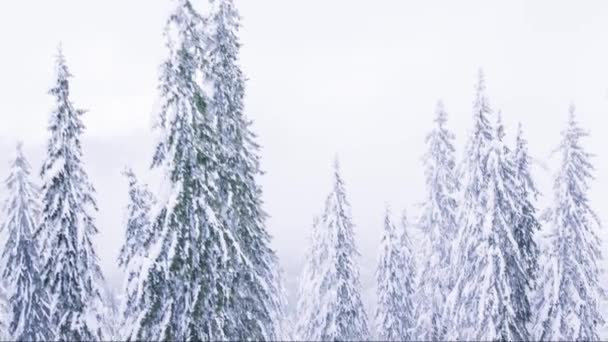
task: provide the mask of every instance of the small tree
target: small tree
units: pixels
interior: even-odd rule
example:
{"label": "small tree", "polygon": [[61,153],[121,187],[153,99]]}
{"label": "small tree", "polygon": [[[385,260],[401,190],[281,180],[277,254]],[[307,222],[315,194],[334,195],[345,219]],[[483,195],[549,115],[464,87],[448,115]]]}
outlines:
{"label": "small tree", "polygon": [[599,340],[598,330],[604,322],[600,307],[600,301],[605,295],[605,290],[599,280],[600,271],[599,264],[602,260],[601,244],[598,234],[600,223],[592,209],[587,194],[592,174],[591,154],[585,151],[579,141],[589,134],[578,126],[574,109],[571,105],[568,125],[562,133],[562,140],[558,150],[561,152],[561,165],[554,183],[554,202],[551,210],[549,244],[545,253],[547,258],[540,287],[540,298],[538,312],[537,339],[551,341],[559,340],[582,341]]}
{"label": "small tree", "polygon": [[[308,296],[299,298],[299,312],[304,313],[298,324],[299,338],[314,341],[355,340],[359,341],[369,338],[369,331],[367,318],[360,295],[361,289],[358,264],[356,259],[359,255],[355,246],[353,226],[351,219],[350,206],[347,200],[343,181],[340,175],[337,159],[334,165],[334,188],[326,200],[324,214],[318,222],[313,234],[316,238],[310,251],[310,262],[305,275],[311,279],[308,287],[300,293]],[[316,266],[314,271],[309,266]]]}
{"label": "small tree", "polygon": [[[129,201],[126,212],[126,220],[125,241],[120,251],[118,261],[120,267],[125,271],[125,279],[123,292],[124,296],[122,308],[120,309],[122,316],[122,326],[127,328],[133,326],[134,322],[137,318],[138,308],[137,304],[140,297],[145,295],[140,288],[142,278],[141,272],[146,260],[151,244],[156,240],[152,230],[151,213],[152,206],[155,204],[155,197],[148,189],[146,185],[139,182],[136,176],[131,169],[126,169],[123,173],[128,182],[128,187]],[[107,299],[113,299],[110,292]]]}
{"label": "small tree", "polygon": [[377,308],[375,317],[376,321],[376,335],[379,340],[388,341],[406,341],[413,340],[413,328],[415,324],[414,306],[412,301],[415,276],[410,242],[407,232],[409,225],[404,211],[401,228],[397,228],[391,221],[389,209],[387,207],[384,223],[384,230],[380,248],[378,267],[376,272],[377,286]]}
{"label": "small tree", "polygon": [[29,180],[31,167],[22,152],[21,143],[18,143],[16,159],[12,162],[10,174],[5,183],[9,195],[4,207],[4,216],[6,220],[0,229],[7,232],[8,236],[2,256],[2,264],[5,268],[2,277],[4,283],[9,285],[11,290],[9,299],[11,314],[6,321],[10,322],[9,329],[9,335],[15,340],[36,341],[49,340],[53,338],[49,314],[48,294],[40,279],[40,271],[38,245],[33,236],[40,211],[39,202],[39,189]]}
{"label": "small tree", "polygon": [[41,173],[43,179],[42,194],[42,212],[40,225],[37,235],[43,239],[44,262],[41,273],[44,286],[50,292],[51,318],[56,340],[104,340],[103,328],[100,324],[103,307],[102,293],[100,287],[104,280],[93,244],[93,238],[98,232],[92,214],[98,210],[94,198],[95,191],[84,169],[82,149],[80,137],[85,129],[81,118],[85,111],[75,108],[70,99],[69,81],[72,76],[68,70],[64,56],[59,49],[56,64],[56,82],[49,92],[55,99],[55,107],[51,115],[49,126],[50,137],[47,146],[47,154]]}
{"label": "small tree", "polygon": [[451,278],[452,245],[458,231],[457,222],[457,197],[459,185],[456,175],[454,136],[446,127],[447,115],[441,102],[439,102],[436,110],[435,127],[427,137],[428,151],[424,158],[427,194],[419,224],[424,234],[424,253],[420,279],[417,291],[417,338],[421,340],[442,340],[445,333],[445,323],[442,316],[446,300],[454,282]]}

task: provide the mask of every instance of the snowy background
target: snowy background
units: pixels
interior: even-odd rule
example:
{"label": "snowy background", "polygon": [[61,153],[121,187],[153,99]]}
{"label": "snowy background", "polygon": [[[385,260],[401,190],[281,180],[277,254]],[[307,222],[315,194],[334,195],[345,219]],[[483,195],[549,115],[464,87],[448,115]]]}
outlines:
{"label": "snowy background", "polygon": [[[244,20],[242,64],[248,80],[246,107],[262,146],[263,166],[267,173],[262,180],[269,229],[287,275],[289,295],[293,300],[313,215],[320,213],[331,182],[331,161],[337,152],[340,156],[360,249],[365,299],[371,310],[374,299],[372,284],[385,204],[390,203],[395,213],[404,207],[415,217],[423,194],[423,169],[419,158],[424,152],[424,137],[431,126],[436,100],[442,99],[450,116],[449,126],[457,135],[458,149],[462,148],[471,123],[473,89],[478,67],[484,67],[492,107],[502,111],[511,142],[518,121],[523,122],[532,155],[547,165],[534,170],[543,192],[550,198],[555,158],[549,158],[567,118],[568,103],[575,102],[582,126],[592,131],[584,146],[595,153],[596,179],[591,195],[593,205],[608,229],[608,134],[608,51],[605,34],[608,30],[608,3],[604,1],[470,1],[320,0],[296,1],[270,0],[236,1]],[[165,50],[161,34],[169,6],[169,0],[35,1],[0,1],[0,177],[5,178],[17,138],[25,141],[25,153],[38,171],[47,138],[46,126],[52,100],[46,93],[52,82],[54,54],[60,40],[73,74],[72,89],[75,105],[90,110],[83,119],[88,129],[83,143],[87,170],[97,190],[99,208],[97,245],[102,267],[111,286],[119,286],[122,276],[116,265],[117,254],[123,239],[123,214],[127,199],[126,181],[119,172],[129,163],[143,177],[151,161],[150,119],[155,107],[157,71]]]}

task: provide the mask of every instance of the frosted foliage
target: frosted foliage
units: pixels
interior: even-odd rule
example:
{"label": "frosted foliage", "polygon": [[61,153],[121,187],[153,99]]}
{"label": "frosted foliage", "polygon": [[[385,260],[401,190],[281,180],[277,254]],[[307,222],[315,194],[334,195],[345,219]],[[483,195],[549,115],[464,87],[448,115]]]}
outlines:
{"label": "frosted foliage", "polygon": [[527,317],[520,314],[529,311],[527,274],[515,236],[515,225],[519,216],[519,193],[515,176],[515,168],[509,151],[503,143],[504,130],[500,118],[500,113],[493,118],[483,94],[484,88],[480,86],[475,107],[475,129],[471,141],[469,155],[477,156],[478,159],[468,158],[466,168],[464,210],[458,245],[457,269],[459,273],[453,290],[448,299],[451,318],[448,331],[447,339],[482,340],[528,340]]}
{"label": "frosted foliage", "polygon": [[97,232],[92,214],[98,210],[93,196],[95,192],[84,169],[82,158],[82,148],[80,138],[84,130],[82,116],[86,111],[75,108],[69,98],[70,92],[69,81],[71,77],[61,51],[59,51],[56,64],[56,82],[49,92],[55,98],[55,107],[52,112],[49,123],[50,136],[47,146],[47,154],[41,173],[43,179],[41,220],[37,235],[42,239],[44,263],[41,270],[43,285],[49,290],[51,307],[51,320],[56,340],[104,340],[102,328],[99,324],[103,303],[99,286],[104,282],[92,241]]}
{"label": "frosted foliage", "polygon": [[309,262],[303,275],[310,280],[308,285],[302,285],[298,306],[298,312],[303,314],[297,324],[298,338],[303,340],[320,341],[361,341],[369,338],[368,320],[361,298],[361,286],[357,259],[359,255],[354,243],[354,233],[351,219],[350,206],[346,199],[344,184],[341,178],[337,161],[334,170],[334,186],[325,203],[325,210],[323,215],[318,221],[313,232],[312,247],[309,252]]}
{"label": "frosted foliage", "polygon": [[[154,239],[154,235],[152,231],[151,210],[155,202],[155,197],[148,189],[146,185],[140,183],[132,170],[128,169],[123,172],[128,181],[129,202],[126,210],[125,225],[125,242],[120,251],[118,261],[120,267],[125,271],[125,277],[123,289],[123,303],[120,309],[115,305],[110,305],[110,308],[122,313],[122,330],[128,330],[128,328],[134,325],[137,318],[137,298],[142,297],[141,288],[141,272],[150,246]],[[110,293],[108,293],[109,299],[114,300]]]}
{"label": "frosted foliage", "polygon": [[238,37],[240,18],[233,0],[213,0],[209,22],[210,42],[206,57],[207,62],[205,71],[213,93],[209,108],[216,120],[216,127],[219,142],[218,159],[218,188],[220,195],[220,222],[232,231],[243,255],[235,266],[239,269],[235,274],[233,299],[229,307],[229,314],[235,323],[228,335],[229,339],[238,340],[250,339],[259,340],[275,340],[281,338],[281,324],[284,302],[279,294],[281,290],[278,261],[274,251],[270,247],[270,238],[265,223],[267,215],[262,208],[262,191],[256,180],[257,176],[261,175],[259,149],[247,118],[244,113],[244,104],[245,78],[240,68],[239,61],[240,44]]}
{"label": "frosted foliage", "polygon": [[387,209],[385,217],[383,234],[380,247],[380,251],[376,273],[377,287],[377,308],[375,316],[375,323],[376,339],[384,341],[404,341],[413,340],[413,329],[416,320],[413,303],[415,276],[411,246],[407,232],[409,228],[405,212],[403,215],[402,224],[397,228],[391,220],[391,212]]}
{"label": "frosted foliage", "polygon": [[442,316],[446,299],[453,285],[453,280],[450,276],[450,268],[452,260],[452,245],[457,233],[457,197],[459,185],[456,175],[454,136],[446,127],[447,115],[442,103],[438,103],[436,111],[435,128],[427,135],[426,142],[429,149],[424,157],[427,196],[423,206],[419,226],[424,234],[423,247],[423,262],[416,297],[417,317],[416,338],[422,340],[442,340],[445,333],[445,324]]}
{"label": "frosted foliage", "polygon": [[4,341],[10,339],[9,326],[9,322],[10,312],[8,300],[4,286],[0,282],[0,339]]}
{"label": "frosted foliage", "polygon": [[125,339],[134,340],[227,340],[238,323],[229,310],[236,296],[234,284],[238,275],[238,265],[244,258],[233,231],[225,225],[217,184],[219,163],[218,158],[219,142],[216,129],[216,119],[208,109],[209,99],[203,87],[204,73],[209,39],[203,28],[204,20],[193,8],[188,0],[177,1],[167,23],[166,36],[169,56],[162,66],[159,82],[160,102],[157,124],[158,141],[152,166],[164,170],[168,188],[164,197],[160,199],[152,223],[153,239],[143,256],[138,294],[133,303],[136,314],[132,324],[125,329]]}
{"label": "frosted foliage", "polygon": [[39,247],[33,236],[40,211],[39,198],[39,190],[30,180],[31,167],[22,153],[21,144],[18,144],[16,157],[11,165],[10,173],[5,183],[8,197],[5,203],[3,216],[5,220],[0,229],[8,235],[3,251],[1,264],[5,267],[1,277],[8,289],[10,314],[4,321],[9,323],[8,336],[16,340],[41,341],[53,338],[50,324],[48,294],[40,279],[40,268]]}
{"label": "frosted foliage", "polygon": [[601,243],[598,236],[600,224],[590,205],[587,194],[594,169],[590,161],[592,156],[580,146],[580,140],[589,134],[580,128],[575,115],[575,110],[572,105],[568,125],[562,133],[562,140],[558,150],[561,155],[561,165],[554,182],[554,200],[548,225],[550,232],[548,237],[549,244],[544,254],[546,258],[540,283],[543,285],[539,292],[539,302],[536,338],[548,341],[560,340],[583,341],[599,340],[598,330],[604,322],[599,303],[605,296],[605,290],[599,280],[600,270],[598,263],[602,260]]}
{"label": "frosted foliage", "polygon": [[538,260],[540,252],[538,245],[535,242],[535,237],[540,227],[534,202],[539,192],[538,191],[533,180],[530,170],[531,159],[528,153],[527,142],[524,136],[522,125],[519,123],[516,141],[516,145],[514,153],[515,177],[520,195],[520,218],[517,223],[515,237],[518,242],[523,260],[526,266],[526,271],[531,282],[535,281],[538,275]]}

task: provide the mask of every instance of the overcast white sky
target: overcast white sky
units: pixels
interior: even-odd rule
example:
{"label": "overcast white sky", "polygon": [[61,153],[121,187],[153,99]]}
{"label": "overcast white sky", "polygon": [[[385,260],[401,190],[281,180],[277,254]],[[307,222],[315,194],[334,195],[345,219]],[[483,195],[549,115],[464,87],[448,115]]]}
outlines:
{"label": "overcast white sky", "polygon": [[[424,151],[423,139],[431,124],[436,100],[444,101],[460,146],[470,126],[474,83],[478,67],[484,67],[492,107],[502,110],[508,130],[513,131],[518,121],[523,121],[533,155],[545,161],[558,142],[570,102],[576,103],[582,124],[592,130],[586,146],[598,155],[593,203],[604,222],[608,222],[607,196],[608,172],[608,137],[605,132],[608,109],[608,51],[606,43],[608,2],[597,0],[481,1],[315,0],[299,1],[272,0],[238,1],[243,19],[241,63],[248,78],[246,108],[263,147],[265,209],[271,214],[268,224],[292,285],[306,246],[306,239],[313,215],[320,212],[330,185],[331,161],[336,152],[340,154],[362,255],[364,283],[370,285],[385,204],[390,202],[395,212],[406,207],[415,216],[417,203],[423,198],[423,170],[419,160]],[[0,1],[0,176],[5,177],[17,137],[25,140],[26,150],[37,172],[44,152],[47,119],[52,103],[47,91],[52,82],[56,44],[61,40],[73,75],[73,99],[76,105],[90,110],[84,119],[87,127],[84,143],[88,172],[98,191],[99,255],[108,279],[115,285],[121,277],[115,266],[116,254],[123,240],[122,209],[126,203],[126,184],[119,172],[129,162],[142,176],[151,159],[150,118],[155,104],[157,70],[164,54],[162,32],[170,4],[170,0],[34,0],[30,1]],[[538,179],[548,193],[552,173],[538,169]]]}

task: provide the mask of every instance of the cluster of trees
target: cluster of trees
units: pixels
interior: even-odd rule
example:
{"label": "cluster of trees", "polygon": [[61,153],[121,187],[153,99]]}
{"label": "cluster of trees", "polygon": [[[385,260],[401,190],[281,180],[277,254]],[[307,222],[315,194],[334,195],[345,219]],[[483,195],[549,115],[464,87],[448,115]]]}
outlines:
{"label": "cluster of trees", "polygon": [[154,195],[129,169],[124,172],[129,182],[130,202],[127,209],[126,236],[118,262],[127,274],[120,306],[109,300],[93,242],[97,229],[94,218],[96,210],[95,190],[88,178],[82,159],[81,136],[84,130],[82,118],[85,111],[77,108],[70,99],[71,75],[60,49],[56,62],[56,81],[50,92],[55,101],[48,128],[50,135],[39,188],[30,175],[30,168],[19,147],[6,186],[9,193],[2,228],[7,236],[2,257],[2,314],[0,322],[4,340],[46,341],[143,340],[279,340],[283,338],[283,300],[278,260],[270,245],[270,237],[265,226],[266,214],[262,209],[261,190],[255,179],[260,173],[258,146],[243,110],[244,78],[239,65],[239,15],[232,0],[211,0],[206,15],[197,12],[189,0],[176,0],[164,30],[168,55],[161,67],[159,81],[160,106],[155,127],[158,138],[151,166],[163,173],[163,193]]}
{"label": "cluster of trees", "polygon": [[[400,225],[393,224],[390,211],[386,213],[377,269],[377,308],[371,325],[361,301],[357,256],[349,207],[337,164],[335,170],[335,185],[328,199],[322,218],[315,220],[307,262],[301,279],[295,336],[302,340],[363,340],[374,339],[390,341],[493,340],[598,341],[598,330],[604,322],[598,305],[604,297],[604,290],[599,281],[601,253],[598,235],[599,221],[590,207],[587,193],[593,169],[589,154],[582,149],[579,140],[588,134],[577,123],[574,106],[570,106],[570,116],[559,146],[562,160],[554,185],[554,203],[540,219],[534,204],[538,193],[530,172],[530,159],[521,124],[512,150],[504,140],[505,132],[500,113],[492,110],[487,97],[483,73],[480,71],[474,106],[474,126],[466,147],[464,160],[458,164],[455,155],[454,136],[446,127],[447,115],[441,103],[437,105],[435,126],[426,139],[428,151],[424,158],[427,194],[418,223],[410,225],[404,212]],[[409,233],[413,226],[421,229],[424,237],[417,250],[412,249]],[[548,233],[546,248],[539,247],[539,231],[544,222]]]}
{"label": "cluster of trees", "polygon": [[[266,228],[260,188],[255,179],[260,174],[259,149],[243,109],[244,77],[239,66],[239,15],[232,0],[210,0],[209,12],[202,16],[188,0],[176,0],[164,31],[168,53],[161,67],[158,83],[160,102],[155,129],[158,137],[151,167],[163,171],[162,191],[155,194],[128,169],[124,173],[130,187],[125,239],[117,262],[126,274],[119,305],[107,291],[92,240],[97,233],[95,191],[85,171],[81,142],[84,112],[70,101],[70,72],[60,50],[56,62],[56,81],[50,91],[55,100],[48,127],[50,134],[39,187],[32,178],[30,167],[19,146],[6,185],[8,192],[1,229],[5,232],[0,292],[0,339],[35,341],[62,340],[181,340],[365,340],[375,338],[383,340],[597,340],[602,318],[598,305],[604,294],[598,279],[601,254],[597,220],[586,196],[592,171],[589,154],[582,149],[579,140],[587,134],[578,125],[573,108],[559,148],[563,160],[555,182],[555,202],[544,217],[550,243],[542,251],[537,240],[541,221],[534,204],[537,191],[530,173],[530,160],[521,126],[513,150],[505,142],[500,113],[492,110],[487,99],[483,75],[479,76],[474,107],[474,125],[462,164],[456,161],[453,135],[446,127],[447,115],[441,103],[437,108],[436,125],[427,138],[428,152],[425,159],[427,194],[420,221],[410,225],[405,212],[397,225],[387,208],[377,271],[377,310],[370,320],[363,306],[351,211],[337,160],[334,169],[334,186],[326,201],[323,215],[315,219],[293,327],[287,323],[280,268]],[[419,251],[414,251],[408,233],[416,225],[426,236]]]}

